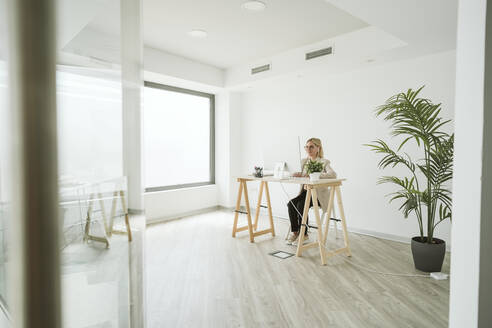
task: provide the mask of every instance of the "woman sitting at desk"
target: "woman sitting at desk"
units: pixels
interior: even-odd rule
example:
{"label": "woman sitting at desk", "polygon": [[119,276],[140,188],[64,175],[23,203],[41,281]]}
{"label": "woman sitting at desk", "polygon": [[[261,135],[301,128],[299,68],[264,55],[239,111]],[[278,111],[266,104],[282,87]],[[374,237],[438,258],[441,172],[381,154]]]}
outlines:
{"label": "woman sitting at desk", "polygon": [[[336,174],[330,165],[330,161],[324,158],[323,157],[323,150],[321,140],[317,138],[311,138],[306,141],[305,149],[308,156],[307,158],[302,159],[301,164],[302,172],[297,172],[292,175],[295,177],[307,177],[306,169],[305,167],[308,160],[315,160],[323,163],[323,168],[320,178],[336,178]],[[307,193],[305,188],[301,185],[301,190],[298,196],[292,199],[288,203],[288,209],[292,233],[288,239],[287,244],[292,245],[296,245],[300,230],[304,205]],[[325,211],[328,206],[329,196],[328,187],[317,189],[318,203]],[[308,239],[307,230],[304,241]],[[310,207],[314,206],[311,199]]]}

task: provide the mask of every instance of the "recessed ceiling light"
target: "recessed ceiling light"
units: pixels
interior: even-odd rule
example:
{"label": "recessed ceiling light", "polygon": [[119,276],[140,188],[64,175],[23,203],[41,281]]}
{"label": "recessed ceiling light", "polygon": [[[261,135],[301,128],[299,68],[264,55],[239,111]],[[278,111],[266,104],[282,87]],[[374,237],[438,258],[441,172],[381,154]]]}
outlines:
{"label": "recessed ceiling light", "polygon": [[207,36],[207,32],[203,30],[197,29],[195,29],[188,32],[188,35],[197,38],[206,38]]}
{"label": "recessed ceiling light", "polygon": [[242,8],[247,10],[254,11],[261,11],[265,10],[266,6],[266,5],[264,2],[255,0],[250,0],[252,1],[247,1],[242,4]]}

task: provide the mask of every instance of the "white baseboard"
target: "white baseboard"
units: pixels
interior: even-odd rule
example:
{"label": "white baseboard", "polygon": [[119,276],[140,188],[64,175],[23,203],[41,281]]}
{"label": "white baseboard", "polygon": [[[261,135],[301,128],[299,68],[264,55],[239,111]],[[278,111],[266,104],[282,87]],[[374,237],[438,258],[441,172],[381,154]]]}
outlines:
{"label": "white baseboard", "polygon": [[137,215],[141,215],[145,214],[145,210],[139,209],[135,209],[129,208],[128,210],[128,214]]}
{"label": "white baseboard", "polygon": [[[348,226],[347,228],[349,232],[360,234],[382,239],[387,240],[408,244],[411,242],[411,237],[407,237],[370,230],[355,228]],[[205,213],[210,212],[216,210],[225,210],[233,212],[235,209],[235,207],[231,207],[219,205],[216,206],[200,210],[185,213],[180,215],[152,220],[149,222],[147,222],[147,225],[152,224],[163,222],[170,220],[178,219],[183,217]],[[289,221],[289,219],[285,217],[278,215],[273,214],[273,217],[279,219]],[[451,251],[451,246],[446,242],[446,251],[449,252]],[[255,208],[251,208],[251,213],[254,213]],[[338,225],[338,230],[341,231],[341,227],[342,226]],[[241,207],[244,208],[244,206]]]}
{"label": "white baseboard", "polygon": [[202,209],[191,211],[186,212],[170,216],[163,217],[149,220],[147,220],[146,225],[158,224],[161,223],[186,217],[202,214],[219,210],[222,207],[217,205],[218,206],[214,206]]}
{"label": "white baseboard", "polygon": [[410,244],[411,238],[409,237],[398,236],[398,235],[384,233],[376,231],[357,228],[349,227],[347,227],[348,231],[354,233],[370,236],[387,240],[399,242],[407,244]]}
{"label": "white baseboard", "polygon": [[[348,231],[350,232],[382,239],[387,240],[409,244],[411,243],[411,237],[408,237],[391,234],[384,233],[376,231],[357,228],[347,226]],[[272,217],[288,221],[290,220],[286,217],[274,214]],[[235,207],[226,207],[220,206],[220,208],[229,210],[234,211]],[[451,251],[451,246],[446,242],[446,251],[449,252]],[[254,213],[255,208],[251,208],[251,213]],[[338,225],[338,230],[341,231],[341,225]]]}
{"label": "white baseboard", "polygon": [[[354,233],[370,236],[377,238],[393,241],[409,244],[411,243],[411,238],[413,237],[406,237],[390,234],[374,231],[363,229],[347,227],[348,231]],[[446,252],[450,252],[451,251],[451,247],[448,242],[446,244]]]}

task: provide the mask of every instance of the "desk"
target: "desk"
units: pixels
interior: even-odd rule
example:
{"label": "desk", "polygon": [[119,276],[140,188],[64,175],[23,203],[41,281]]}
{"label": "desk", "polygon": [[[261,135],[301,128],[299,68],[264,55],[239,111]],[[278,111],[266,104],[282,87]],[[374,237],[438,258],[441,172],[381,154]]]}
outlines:
{"label": "desk", "polygon": [[[241,176],[236,179],[239,183],[239,188],[233,226],[232,237],[235,237],[237,232],[248,230],[250,239],[250,242],[254,242],[254,238],[258,236],[271,233],[275,237],[275,233],[268,184],[270,182],[275,182],[304,185],[307,190],[307,193],[303,212],[302,223],[296,254],[298,257],[302,256],[302,252],[307,249],[316,247],[319,249],[322,265],[326,265],[326,258],[337,254],[344,253],[348,256],[351,256],[345,215],[341,195],[340,187],[345,179],[321,179],[318,181],[310,181],[309,178],[299,178],[279,179],[271,177],[258,178],[253,176]],[[336,197],[341,219],[344,241],[344,247],[329,252],[325,247],[328,234],[329,224],[329,217],[324,227],[322,227],[318,204],[317,189],[325,187],[330,187],[330,192],[327,213],[332,213],[334,202]],[[303,245],[306,226],[311,198],[313,205],[317,227],[318,241]],[[247,181],[260,181],[260,186],[254,224],[252,222],[247,185]],[[263,193],[266,195],[270,228],[258,231],[257,228]],[[247,220],[247,226],[238,227],[238,216],[241,212],[240,208],[243,195],[245,201]]]}

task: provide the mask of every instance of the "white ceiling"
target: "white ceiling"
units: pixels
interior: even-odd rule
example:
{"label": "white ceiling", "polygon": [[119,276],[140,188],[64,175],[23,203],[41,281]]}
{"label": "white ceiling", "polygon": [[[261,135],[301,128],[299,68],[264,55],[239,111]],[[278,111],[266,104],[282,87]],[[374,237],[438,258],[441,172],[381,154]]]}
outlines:
{"label": "white ceiling", "polygon": [[[274,67],[278,67],[279,61],[284,64],[292,60],[288,53],[303,48],[309,49],[310,45],[323,44],[332,45],[333,41],[342,39],[371,27],[379,28],[381,32],[397,38],[406,45],[390,48],[382,48],[380,52],[371,54],[371,58],[379,62],[402,59],[455,49],[456,45],[457,7],[458,0],[263,0],[267,5],[267,11],[256,13],[246,11],[241,8],[242,0],[143,0],[144,41],[147,49],[154,48],[168,54],[174,54],[176,58],[186,58],[209,65],[210,69],[227,68],[225,72],[242,67],[258,64],[275,59]],[[120,27],[119,0],[58,0],[58,45],[63,54],[117,63],[120,57]],[[196,39],[188,37],[187,32],[194,28],[206,29],[210,35],[205,39]],[[5,57],[5,22],[0,22],[0,59]],[[375,39],[367,40],[350,48],[356,55],[367,47],[361,44],[373,44],[379,42],[380,36]],[[335,56],[330,57],[332,62],[341,59],[339,41],[335,46]],[[4,8],[6,0],[0,0],[0,9]],[[75,59],[69,57],[68,64]]]}
{"label": "white ceiling", "polygon": [[[273,55],[277,53],[357,30],[367,26],[365,22],[339,9],[323,0],[263,0],[268,7],[262,12],[251,12],[241,8],[242,0],[143,0],[144,45],[158,49],[200,62],[221,68],[227,68]],[[90,28],[113,34],[118,32],[118,20],[111,15],[112,8],[108,7],[105,11],[100,13],[90,24]],[[208,37],[204,39],[191,38],[186,33],[193,29],[202,29],[208,31]]]}
{"label": "white ceiling", "polygon": [[[267,5],[266,11],[256,13],[246,11],[240,7],[244,0],[143,0],[144,64],[146,69],[179,78],[195,80],[219,86],[237,86],[282,74],[309,69],[316,69],[317,65],[329,65],[333,72],[352,69],[361,65],[372,65],[456,49],[457,0],[263,0]],[[120,0],[85,0],[83,6],[75,6],[70,3],[78,0],[56,0],[63,4],[60,8],[71,9],[72,13],[62,13],[62,29],[66,35],[58,40],[70,40],[62,47],[62,52],[72,56],[66,60],[68,65],[74,61],[73,55],[104,63],[118,63],[120,56]],[[304,60],[304,52],[315,50],[327,46],[334,46],[334,55],[308,62]],[[250,73],[251,66],[271,61],[273,70],[253,77]],[[203,29],[209,32],[206,39],[191,38],[186,33],[192,29]],[[149,60],[149,52],[155,53],[154,60]],[[190,75],[203,77],[198,80]]]}
{"label": "white ceiling", "polygon": [[378,27],[387,32],[397,37],[423,53],[431,53],[449,50],[456,48],[457,19],[457,14],[458,0],[342,0],[324,0],[336,6],[367,22],[368,24]]}

